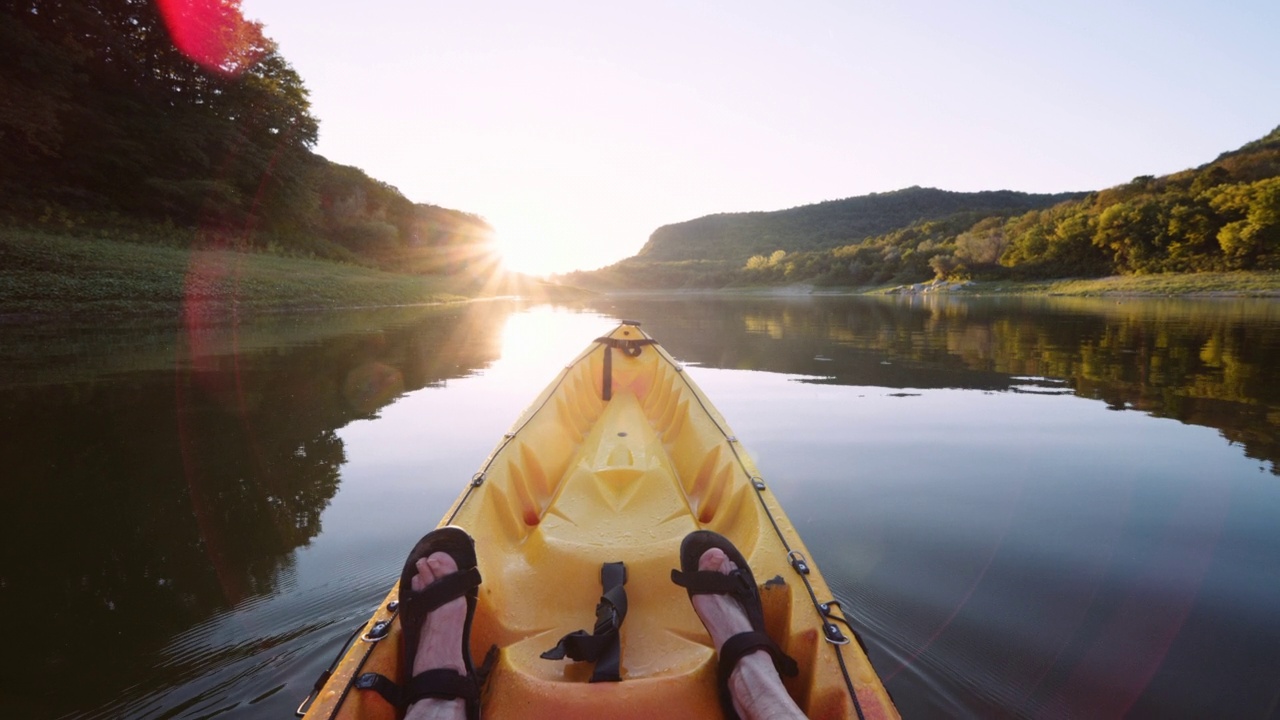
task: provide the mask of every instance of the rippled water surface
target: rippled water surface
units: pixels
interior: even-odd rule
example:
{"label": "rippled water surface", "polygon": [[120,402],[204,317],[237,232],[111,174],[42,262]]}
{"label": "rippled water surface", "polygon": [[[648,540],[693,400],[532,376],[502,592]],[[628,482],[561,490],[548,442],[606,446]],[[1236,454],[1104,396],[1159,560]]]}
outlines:
{"label": "rippled water surface", "polygon": [[0,326],[0,445],[3,461],[0,586],[11,645],[0,680],[0,717],[286,717],[389,588],[410,545],[437,521],[516,416],[572,357],[621,318],[633,318],[684,363],[752,453],[870,648],[872,660],[906,717],[1280,717],[1280,303],[1257,301],[778,298],[609,299],[580,309],[500,303],[276,318],[184,328],[151,321],[84,326]]}

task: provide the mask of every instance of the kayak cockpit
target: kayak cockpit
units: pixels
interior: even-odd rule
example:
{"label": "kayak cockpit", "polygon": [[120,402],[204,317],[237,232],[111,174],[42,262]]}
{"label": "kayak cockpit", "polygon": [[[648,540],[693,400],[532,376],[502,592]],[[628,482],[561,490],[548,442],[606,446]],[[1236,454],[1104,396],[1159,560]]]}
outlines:
{"label": "kayak cockpit", "polygon": [[[461,506],[451,522],[471,529],[481,523],[487,532],[476,532],[479,563],[488,581],[481,588],[472,638],[476,654],[493,644],[504,649],[490,682],[496,688],[520,687],[518,697],[554,695],[574,713],[615,717],[622,697],[638,716],[662,710],[667,692],[693,699],[690,708],[710,713],[716,707],[714,650],[683,589],[670,582],[684,535],[703,527],[731,530],[740,549],[749,556],[763,524],[748,482],[735,481],[740,471],[724,434],[710,416],[691,417],[690,406],[698,407],[677,365],[654,347],[639,346],[639,352],[612,350],[610,399],[604,400],[604,352],[597,349],[570,366],[534,415],[524,419],[488,465],[483,482]],[[567,632],[590,627],[601,592],[599,577],[603,563],[625,562],[630,611],[621,629],[623,682],[579,696],[563,694],[565,687],[585,682],[592,674],[590,664],[548,661],[539,656]],[[643,688],[645,681],[661,681],[664,692],[653,695]],[[623,325],[614,334],[639,332]]]}
{"label": "kayak cockpit", "polygon": [[[632,323],[623,323],[579,355],[523,413],[440,523],[462,526],[473,538],[482,577],[471,635],[471,656],[484,658],[492,646],[499,649],[482,697],[483,712],[490,717],[619,718],[719,718],[716,652],[684,589],[671,582],[683,538],[695,529],[711,530],[728,538],[746,559],[759,583],[766,631],[800,666],[800,675],[784,680],[789,693],[810,718],[895,717],[897,713],[865,656],[831,620],[844,620],[820,573],[806,560],[808,551],[725,422],[676,361]],[[329,718],[392,718],[395,710],[375,694],[353,691],[360,673],[376,672],[403,682],[394,602],[381,607],[368,626],[390,629],[375,645],[350,650],[314,702],[310,716]],[[568,632],[591,630],[602,591],[603,566],[624,563],[627,612],[618,632],[620,682],[594,682],[591,664],[542,658]]]}

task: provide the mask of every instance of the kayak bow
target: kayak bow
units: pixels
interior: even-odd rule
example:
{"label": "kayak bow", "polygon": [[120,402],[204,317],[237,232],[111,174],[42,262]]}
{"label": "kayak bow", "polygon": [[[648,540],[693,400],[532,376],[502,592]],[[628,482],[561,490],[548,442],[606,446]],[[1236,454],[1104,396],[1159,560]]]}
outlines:
{"label": "kayak bow", "polygon": [[[759,582],[768,633],[800,666],[799,676],[785,680],[788,691],[810,718],[897,718],[894,706],[795,529],[723,418],[677,362],[633,322],[625,321],[578,356],[526,410],[492,452],[439,524],[462,526],[474,539],[482,578],[471,638],[471,653],[477,660],[496,647],[482,698],[483,715],[502,718],[710,718],[722,715],[716,691],[716,651],[682,588],[671,582],[682,539],[693,530],[709,529],[728,537],[747,559]],[[394,588],[311,700],[307,719],[394,718],[397,710],[379,694],[358,687],[373,672],[402,683],[408,672],[401,666]],[[591,663],[544,659],[543,655],[568,633],[593,626],[602,597],[602,568],[611,563],[625,564],[625,620],[617,630],[620,650],[618,682],[600,682]]]}

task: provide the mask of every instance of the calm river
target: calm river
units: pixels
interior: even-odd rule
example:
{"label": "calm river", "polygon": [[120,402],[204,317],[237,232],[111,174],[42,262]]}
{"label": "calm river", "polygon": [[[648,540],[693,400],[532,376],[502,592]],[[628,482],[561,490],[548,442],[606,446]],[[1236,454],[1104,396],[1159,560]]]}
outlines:
{"label": "calm river", "polygon": [[275,317],[241,323],[0,326],[1,592],[7,652],[0,678],[0,717],[289,718],[313,682],[393,583],[407,550],[442,514],[516,416],[572,357],[621,318],[634,318],[687,366],[751,452],[870,648],[871,658],[906,717],[1280,718],[1280,305],[1277,301],[859,298],[730,299],[687,296],[670,300],[614,298],[576,309],[490,301],[462,306]]}

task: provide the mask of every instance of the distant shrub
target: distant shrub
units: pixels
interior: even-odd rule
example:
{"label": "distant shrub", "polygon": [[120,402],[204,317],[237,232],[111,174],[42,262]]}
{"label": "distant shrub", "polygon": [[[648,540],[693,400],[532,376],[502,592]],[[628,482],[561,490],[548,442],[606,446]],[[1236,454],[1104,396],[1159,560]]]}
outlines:
{"label": "distant shrub", "polygon": [[333,239],[351,251],[362,255],[373,256],[383,255],[395,251],[399,246],[399,231],[393,224],[377,220],[354,220],[335,227],[331,232]]}

